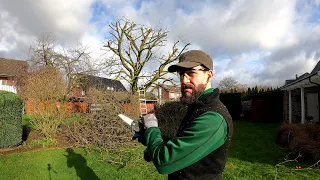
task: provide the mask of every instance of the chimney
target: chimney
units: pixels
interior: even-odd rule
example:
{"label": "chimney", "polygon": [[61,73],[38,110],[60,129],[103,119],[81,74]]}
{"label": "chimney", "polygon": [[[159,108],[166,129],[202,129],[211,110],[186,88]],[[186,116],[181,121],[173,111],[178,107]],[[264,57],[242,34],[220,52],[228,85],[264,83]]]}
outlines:
{"label": "chimney", "polygon": [[296,79],[298,79],[298,75],[296,73]]}

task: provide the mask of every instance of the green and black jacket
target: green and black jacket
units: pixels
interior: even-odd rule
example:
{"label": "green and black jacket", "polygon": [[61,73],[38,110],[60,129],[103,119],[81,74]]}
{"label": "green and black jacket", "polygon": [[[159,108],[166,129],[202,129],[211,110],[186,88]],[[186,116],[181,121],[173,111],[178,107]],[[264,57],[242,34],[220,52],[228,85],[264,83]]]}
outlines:
{"label": "green and black jacket", "polygon": [[177,137],[166,142],[161,135],[160,129],[157,127],[148,128],[145,134],[149,154],[157,170],[162,174],[169,174],[169,179],[219,179],[224,168],[228,150],[233,130],[232,121],[230,114],[226,108],[219,99],[219,90],[217,89],[210,88],[203,93],[194,103],[189,106],[186,116],[180,126]]}

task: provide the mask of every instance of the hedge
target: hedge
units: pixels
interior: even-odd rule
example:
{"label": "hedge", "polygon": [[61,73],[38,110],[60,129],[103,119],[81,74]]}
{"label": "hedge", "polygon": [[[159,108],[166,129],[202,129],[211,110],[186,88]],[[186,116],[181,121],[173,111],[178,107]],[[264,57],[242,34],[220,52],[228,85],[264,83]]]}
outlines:
{"label": "hedge", "polygon": [[0,148],[5,147],[14,146],[20,144],[22,140],[22,117],[23,103],[20,97],[17,95],[13,93],[4,91],[0,91]]}
{"label": "hedge", "polygon": [[220,101],[225,105],[233,119],[239,119],[242,112],[241,95],[241,93],[221,93],[220,96]]}
{"label": "hedge", "polygon": [[299,155],[302,160],[310,161],[311,160],[315,163],[319,161],[320,161],[320,125],[316,124],[295,124],[291,123],[293,124],[285,124],[281,125],[277,132],[277,142],[281,147],[286,148],[290,151],[290,158],[295,158]]}

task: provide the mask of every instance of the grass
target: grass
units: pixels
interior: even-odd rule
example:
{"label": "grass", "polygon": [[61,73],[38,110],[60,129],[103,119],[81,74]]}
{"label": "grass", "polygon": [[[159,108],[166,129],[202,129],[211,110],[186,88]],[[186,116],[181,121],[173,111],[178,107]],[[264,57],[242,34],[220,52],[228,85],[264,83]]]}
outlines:
{"label": "grass", "polygon": [[[72,150],[60,149],[44,149],[37,151],[18,153],[7,155],[0,155],[0,180],[13,179],[107,179],[167,179],[167,176],[158,174],[152,163],[145,162],[142,158],[142,152],[144,147],[140,146],[127,155],[130,155],[125,158],[131,162],[125,166],[122,164],[111,164],[101,158],[100,154],[96,152],[91,152],[88,154],[85,150],[78,148]],[[307,165],[296,162],[283,164],[286,166],[275,166],[282,161],[286,154],[285,150],[279,148],[275,143],[275,133],[280,124],[253,123],[245,121],[234,121],[235,128],[234,137],[231,146],[226,166],[222,179],[300,179],[320,179],[320,170],[310,169],[306,169]],[[301,165],[303,169],[295,169],[295,165]],[[133,160],[135,163],[133,167]]]}
{"label": "grass", "polygon": [[[223,179],[289,179],[320,179],[320,170],[308,169],[303,168],[310,165],[298,162],[292,163],[286,163],[281,166],[276,166],[276,165],[285,161],[284,158],[288,151],[280,148],[275,142],[277,128],[281,125],[276,123],[255,123],[244,121],[234,121],[234,136],[231,145],[225,171],[223,174]],[[302,169],[296,169],[297,164],[303,167]]]}
{"label": "grass", "polygon": [[114,179],[165,179],[167,178],[154,172],[156,170],[151,164],[141,161],[140,165],[135,167],[126,167],[124,168],[120,165],[113,165],[101,160],[99,153],[91,152],[93,153],[88,154],[82,149],[78,148],[73,151],[68,151],[64,149],[53,149],[22,153],[5,156],[0,156],[0,179],[4,180],[9,179],[40,179],[38,180],[47,179],[105,179],[111,180]]}

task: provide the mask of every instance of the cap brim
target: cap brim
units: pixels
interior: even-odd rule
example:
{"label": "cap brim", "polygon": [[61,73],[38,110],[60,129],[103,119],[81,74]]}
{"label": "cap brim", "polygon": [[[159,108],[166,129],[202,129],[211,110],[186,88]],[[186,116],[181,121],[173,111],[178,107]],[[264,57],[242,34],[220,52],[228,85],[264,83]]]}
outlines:
{"label": "cap brim", "polygon": [[169,72],[176,72],[181,70],[182,69],[191,68],[201,65],[201,63],[193,62],[180,62],[180,63],[173,65],[171,65],[168,69]]}

